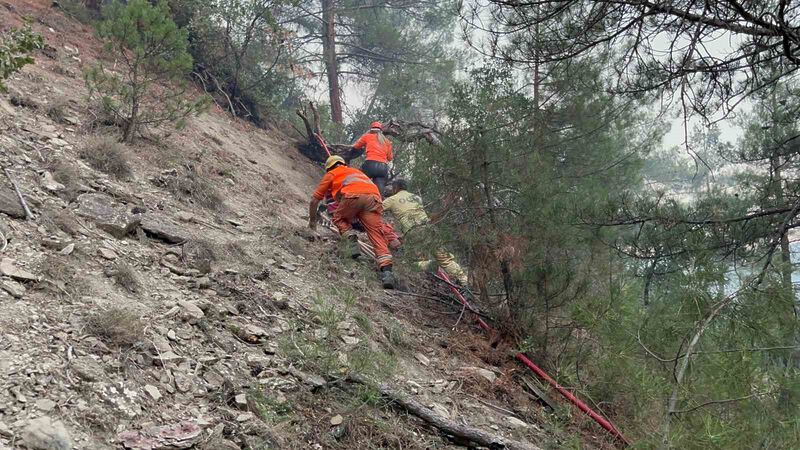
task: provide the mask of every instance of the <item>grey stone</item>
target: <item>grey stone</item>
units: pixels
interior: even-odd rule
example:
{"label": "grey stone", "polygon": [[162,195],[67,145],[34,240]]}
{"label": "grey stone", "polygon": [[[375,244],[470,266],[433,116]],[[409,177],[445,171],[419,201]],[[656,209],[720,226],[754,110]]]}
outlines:
{"label": "grey stone", "polygon": [[98,254],[103,258],[107,260],[113,260],[117,259],[118,255],[112,250],[107,248],[101,247],[98,250]]}
{"label": "grey stone", "polygon": [[160,335],[154,335],[152,339],[153,346],[157,353],[161,354],[171,352],[173,351],[172,347],[167,339]]}
{"label": "grey stone", "polygon": [[71,145],[66,141],[60,138],[51,138],[50,141],[53,144],[60,147],[65,147]]}
{"label": "grey stone", "polygon": [[95,222],[98,227],[115,237],[121,239],[132,232],[140,224],[140,218],[129,213],[125,207],[115,201],[111,197],[101,194],[86,193],[79,196],[77,200],[79,206],[76,212],[79,216],[85,217]]}
{"label": "grey stone", "polygon": [[82,380],[91,382],[98,381],[104,377],[105,373],[101,365],[91,357],[86,356],[82,356],[71,361],[70,366],[73,372]]}
{"label": "grey stone", "polygon": [[11,430],[5,423],[1,422],[0,423],[0,436],[5,437],[11,437],[13,436],[13,432]]}
{"label": "grey stone", "polygon": [[345,336],[340,336],[340,339],[347,345],[353,346],[358,344],[360,341],[358,338],[344,335]]}
{"label": "grey stone", "polygon": [[482,377],[491,383],[495,381],[497,377],[495,373],[489,370],[483,368],[475,367],[465,367],[461,370],[465,370],[474,374]]}
{"label": "grey stone", "polygon": [[325,379],[318,375],[314,374],[307,373],[299,370],[291,366],[288,370],[292,375],[306,384],[314,388],[318,388],[326,386],[327,383]]}
{"label": "grey stone", "polygon": [[420,353],[416,353],[414,356],[423,366],[427,366],[430,364],[430,360],[427,357]]}
{"label": "grey stone", "polygon": [[70,243],[62,249],[60,251],[61,254],[64,255],[71,255],[75,248],[75,244],[74,243]]}
{"label": "grey stone", "polygon": [[154,400],[157,401],[161,399],[162,395],[157,387],[148,384],[144,388],[145,392]]}
{"label": "grey stone", "polygon": [[182,316],[184,320],[190,323],[195,323],[201,320],[205,317],[205,313],[194,303],[187,301],[181,301],[177,303],[183,310]]}
{"label": "grey stone", "polygon": [[25,212],[20,203],[14,191],[6,188],[0,188],[0,212],[4,213],[13,218],[21,219],[26,217]]}
{"label": "grey stone", "polygon": [[141,227],[148,236],[173,244],[181,243],[187,241],[191,236],[177,224],[165,216],[151,213],[146,213],[141,216]]}
{"label": "grey stone", "polygon": [[245,394],[239,394],[234,397],[234,399],[235,403],[238,408],[242,409],[246,409],[248,404],[247,397]]}
{"label": "grey stone", "polygon": [[195,222],[197,220],[195,216],[189,212],[181,211],[182,212],[178,212],[176,217],[181,221],[189,223]]}
{"label": "grey stone", "polygon": [[3,258],[0,262],[0,273],[4,275],[19,281],[25,281],[32,282],[39,281],[39,278],[33,274],[23,269],[16,267],[15,261],[9,258]]}
{"label": "grey stone", "polygon": [[53,410],[57,405],[56,402],[53,401],[49,399],[40,399],[35,402],[35,404],[36,408],[40,410],[45,412],[49,412]]}
{"label": "grey stone", "polygon": [[153,363],[159,365],[165,366],[171,363],[177,363],[182,362],[185,358],[174,353],[174,352],[170,351],[165,353],[160,354],[155,358],[153,359]]}
{"label": "grey stone", "polygon": [[193,391],[197,384],[197,380],[195,376],[191,374],[176,374],[174,382],[175,382],[175,386],[179,392],[183,393],[187,393]]}
{"label": "grey stone", "polygon": [[518,429],[519,428],[528,428],[529,425],[525,422],[515,417],[511,416],[506,416],[505,421],[510,428]]}
{"label": "grey stone", "polygon": [[26,292],[26,288],[22,285],[12,280],[0,280],[0,287],[5,291],[11,295],[16,298],[22,298]]}
{"label": "grey stone", "polygon": [[34,450],[72,450],[72,445],[71,440],[67,431],[63,423],[59,421],[54,421],[46,416],[31,420],[25,428],[22,434],[22,444],[29,449]]}
{"label": "grey stone", "polygon": [[65,185],[56,181],[53,176],[50,172],[45,172],[42,176],[41,183],[42,187],[46,190],[55,193],[63,191],[66,189]]}
{"label": "grey stone", "polygon": [[193,422],[186,421],[177,424],[152,427],[139,431],[128,430],[119,434],[118,438],[122,443],[125,448],[133,450],[153,450],[184,449],[191,448],[201,440],[202,436],[202,428]]}

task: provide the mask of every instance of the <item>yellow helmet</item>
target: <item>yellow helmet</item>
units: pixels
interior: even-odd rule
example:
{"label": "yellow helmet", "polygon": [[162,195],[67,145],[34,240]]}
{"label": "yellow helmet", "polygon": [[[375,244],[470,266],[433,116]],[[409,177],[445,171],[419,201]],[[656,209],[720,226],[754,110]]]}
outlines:
{"label": "yellow helmet", "polygon": [[339,163],[346,164],[345,160],[340,156],[337,155],[333,155],[328,157],[325,163],[325,167],[326,171],[331,169],[335,164]]}

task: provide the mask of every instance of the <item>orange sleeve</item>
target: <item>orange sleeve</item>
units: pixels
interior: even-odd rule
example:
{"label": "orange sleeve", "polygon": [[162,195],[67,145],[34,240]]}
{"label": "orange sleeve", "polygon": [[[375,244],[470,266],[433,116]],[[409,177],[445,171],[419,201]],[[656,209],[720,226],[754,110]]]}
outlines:
{"label": "orange sleeve", "polygon": [[365,149],[367,145],[366,134],[364,134],[359,138],[353,146],[356,149]]}
{"label": "orange sleeve", "polygon": [[386,141],[387,153],[387,161],[392,161],[393,159],[392,143],[391,142],[388,138]]}
{"label": "orange sleeve", "polygon": [[327,172],[315,190],[313,194],[313,198],[317,200],[323,200],[332,187],[334,177],[332,172]]}

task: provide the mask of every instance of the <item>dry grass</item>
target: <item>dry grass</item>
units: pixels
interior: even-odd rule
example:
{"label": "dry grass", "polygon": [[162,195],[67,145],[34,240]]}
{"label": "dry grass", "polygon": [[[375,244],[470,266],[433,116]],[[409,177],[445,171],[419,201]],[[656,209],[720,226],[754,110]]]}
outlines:
{"label": "dry grass", "polygon": [[85,323],[86,331],[99,338],[108,345],[112,345],[118,347],[132,347],[144,340],[145,334],[145,323],[136,312],[125,308],[117,307],[113,307],[90,314]]}
{"label": "dry grass", "polygon": [[40,216],[40,220],[50,234],[56,234],[61,231],[71,236],[76,236],[81,234],[81,227],[77,219],[67,210],[60,209],[55,211],[43,211]]}
{"label": "dry grass", "polygon": [[210,273],[212,268],[212,263],[217,260],[217,256],[216,252],[211,244],[202,240],[190,240],[183,244],[182,255],[182,261],[187,267],[198,270],[202,273]]}
{"label": "dry grass", "polygon": [[128,263],[120,262],[115,265],[113,272],[113,278],[116,284],[131,293],[135,293],[139,291],[140,285],[137,273]]}
{"label": "dry grass", "polygon": [[48,162],[47,168],[52,174],[54,179],[65,186],[65,189],[61,195],[66,201],[74,201],[80,193],[82,182],[82,178],[80,172],[76,166],[60,159]]}
{"label": "dry grass", "polygon": [[68,100],[64,97],[57,97],[48,104],[46,108],[46,115],[55,122],[62,124],[66,123],[65,117],[67,117],[68,109]]}
{"label": "dry grass", "polygon": [[191,165],[188,165],[180,170],[176,170],[172,173],[162,175],[154,181],[157,185],[166,189],[182,201],[204,207],[211,210],[219,211],[224,209],[223,198],[215,187]]}
{"label": "dry grass", "polygon": [[65,294],[71,297],[83,295],[90,291],[90,286],[86,281],[78,276],[78,271],[73,267],[73,263],[66,256],[58,255],[50,255],[41,262],[39,266],[39,272],[43,277],[42,285],[46,289],[54,287],[59,294]]}
{"label": "dry grass", "polygon": [[[293,399],[294,414],[304,418],[310,425],[308,433],[303,437],[311,441],[318,442],[326,449],[356,450],[393,449],[427,449],[444,447],[442,439],[432,434],[417,421],[410,419],[404,414],[393,414],[389,409],[391,404],[373,387],[360,386],[355,388],[348,386],[344,390],[333,389],[311,395],[300,396]],[[343,424],[335,427],[330,426],[330,416],[339,413],[345,418]],[[329,414],[319,414],[319,404],[326,404],[333,411]]]}
{"label": "dry grass", "polygon": [[97,136],[89,139],[80,153],[80,157],[90,166],[95,169],[110,175],[117,179],[123,180],[130,179],[133,174],[127,155],[127,150],[126,146],[110,136]]}
{"label": "dry grass", "polygon": [[32,97],[19,92],[12,92],[9,97],[10,103],[15,106],[28,108],[31,109],[38,109],[39,105],[37,101]]}

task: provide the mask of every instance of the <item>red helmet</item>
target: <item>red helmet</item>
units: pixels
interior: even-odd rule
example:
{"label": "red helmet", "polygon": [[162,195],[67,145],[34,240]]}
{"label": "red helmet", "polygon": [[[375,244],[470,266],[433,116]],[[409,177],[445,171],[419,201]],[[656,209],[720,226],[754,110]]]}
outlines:
{"label": "red helmet", "polygon": [[370,124],[370,128],[375,128],[382,129],[382,125],[381,122],[375,121]]}

